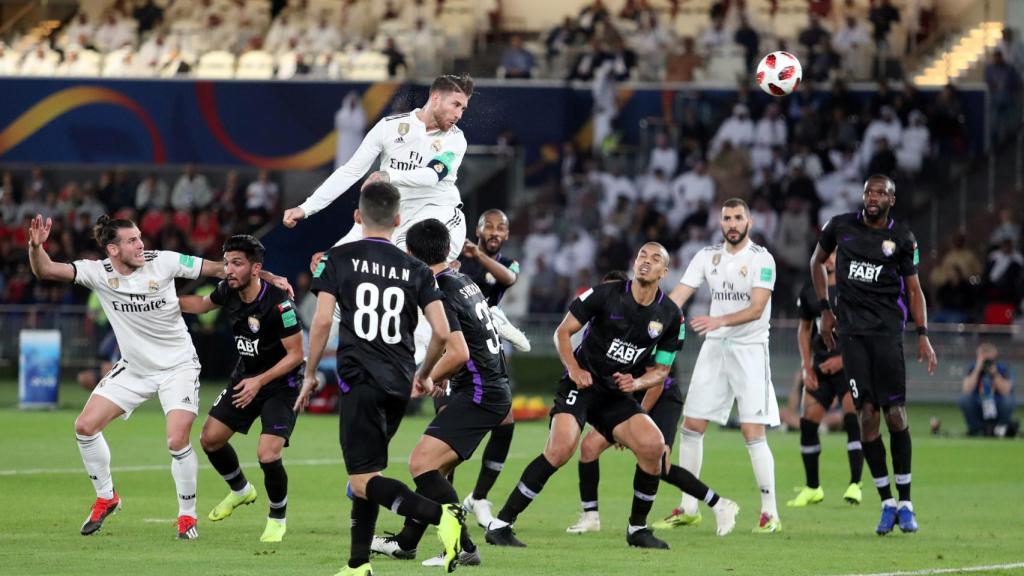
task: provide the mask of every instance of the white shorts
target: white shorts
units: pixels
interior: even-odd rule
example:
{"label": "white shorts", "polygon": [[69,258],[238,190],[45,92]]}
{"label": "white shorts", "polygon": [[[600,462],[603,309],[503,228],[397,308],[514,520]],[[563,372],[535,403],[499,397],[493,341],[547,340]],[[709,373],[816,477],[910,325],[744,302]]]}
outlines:
{"label": "white shorts", "polygon": [[158,396],[165,415],[172,410],[184,410],[198,415],[199,407],[199,379],[201,367],[196,357],[193,362],[172,370],[147,376],[141,376],[134,373],[124,359],[117,362],[113,367],[100,381],[92,393],[110,400],[124,411],[122,418],[127,420],[136,408],[154,395]]}
{"label": "white shorts", "polygon": [[[423,205],[408,213],[404,210],[400,213],[401,219],[400,224],[392,236],[393,243],[402,250],[406,250],[406,235],[408,231],[414,224],[429,219],[436,219],[443,223],[449,231],[450,237],[450,251],[446,262],[451,263],[461,255],[467,232],[465,216],[458,206],[445,206]],[[355,222],[350,231],[334,245],[340,245],[360,240],[363,236],[361,225]]]}
{"label": "white shorts", "polygon": [[684,416],[717,422],[724,425],[727,421],[734,401],[738,404],[739,422],[775,426],[780,424],[778,404],[771,378],[769,360],[768,343],[739,344],[725,340],[708,338],[704,341],[695,364],[683,411]]}

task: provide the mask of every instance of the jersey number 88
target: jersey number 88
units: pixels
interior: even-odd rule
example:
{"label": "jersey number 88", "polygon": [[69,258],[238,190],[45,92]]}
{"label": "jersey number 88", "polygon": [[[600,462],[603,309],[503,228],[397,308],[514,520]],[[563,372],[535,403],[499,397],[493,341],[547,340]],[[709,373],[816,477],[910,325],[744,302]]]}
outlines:
{"label": "jersey number 88", "polygon": [[[364,340],[371,341],[376,339],[379,331],[382,341],[387,344],[396,344],[401,341],[400,322],[400,315],[403,309],[405,294],[401,288],[392,286],[385,289],[382,296],[378,287],[371,283],[365,282],[358,285],[356,291],[356,302],[357,308],[353,317],[353,322],[356,335]],[[382,305],[383,315],[378,310],[378,304]]]}

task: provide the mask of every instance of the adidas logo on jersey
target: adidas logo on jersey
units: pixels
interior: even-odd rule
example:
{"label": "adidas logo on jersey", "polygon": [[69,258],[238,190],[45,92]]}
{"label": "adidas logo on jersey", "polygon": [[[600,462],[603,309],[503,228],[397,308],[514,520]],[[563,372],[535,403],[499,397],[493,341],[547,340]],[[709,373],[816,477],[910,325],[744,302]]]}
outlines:
{"label": "adidas logo on jersey", "polygon": [[395,144],[404,143],[404,138],[400,136],[401,137],[396,138],[394,141]]}
{"label": "adidas logo on jersey", "polygon": [[632,364],[636,362],[638,358],[642,355],[646,348],[639,348],[629,343],[616,338],[611,344],[606,354],[607,357],[624,364]]}

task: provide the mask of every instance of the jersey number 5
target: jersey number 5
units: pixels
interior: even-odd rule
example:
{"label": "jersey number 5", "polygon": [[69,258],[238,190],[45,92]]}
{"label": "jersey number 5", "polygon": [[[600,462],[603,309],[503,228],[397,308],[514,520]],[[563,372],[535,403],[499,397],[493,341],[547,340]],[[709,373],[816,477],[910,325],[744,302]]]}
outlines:
{"label": "jersey number 5", "polygon": [[492,338],[487,338],[487,346],[489,351],[493,354],[497,355],[500,350],[500,338],[494,326],[489,307],[486,302],[478,302],[475,307],[475,311],[480,321],[484,322],[487,330],[491,332]]}
{"label": "jersey number 5", "polygon": [[[400,314],[403,309],[405,295],[402,289],[394,286],[386,288],[381,296],[379,288],[374,284],[365,282],[358,285],[356,291],[356,302],[357,308],[353,317],[354,330],[357,336],[370,342],[377,338],[378,331],[384,343],[389,344],[396,344],[401,341],[400,322]],[[383,313],[378,310],[378,305],[382,305]]]}

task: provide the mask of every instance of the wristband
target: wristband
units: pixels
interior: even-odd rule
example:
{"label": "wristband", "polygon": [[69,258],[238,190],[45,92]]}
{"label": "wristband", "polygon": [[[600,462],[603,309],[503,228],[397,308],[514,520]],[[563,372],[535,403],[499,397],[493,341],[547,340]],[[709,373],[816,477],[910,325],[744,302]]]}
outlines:
{"label": "wristband", "polygon": [[828,298],[821,298],[818,303],[819,309],[823,311],[826,310],[831,310],[831,304]]}
{"label": "wristband", "polygon": [[928,334],[928,330],[927,326],[918,326],[916,329],[918,335],[921,336],[927,336]]}

